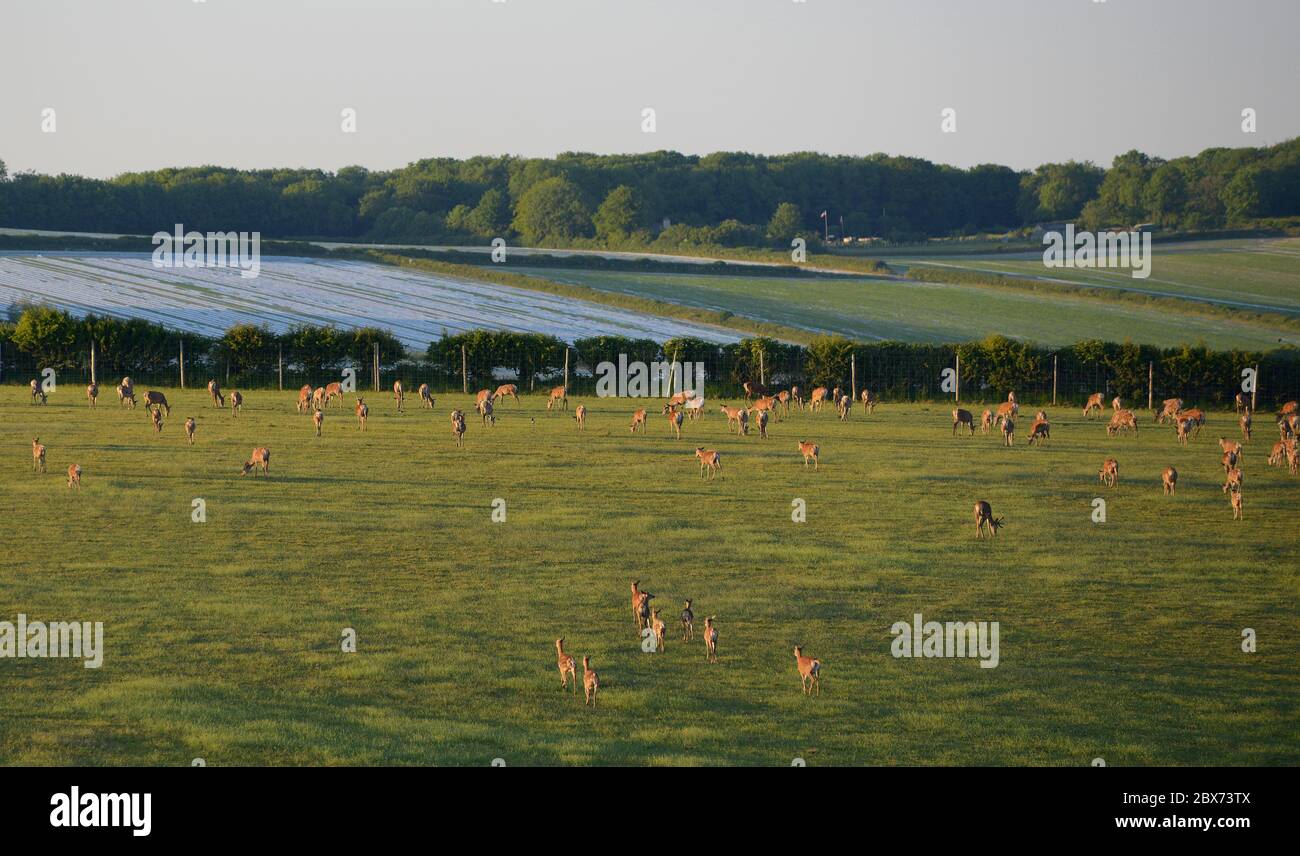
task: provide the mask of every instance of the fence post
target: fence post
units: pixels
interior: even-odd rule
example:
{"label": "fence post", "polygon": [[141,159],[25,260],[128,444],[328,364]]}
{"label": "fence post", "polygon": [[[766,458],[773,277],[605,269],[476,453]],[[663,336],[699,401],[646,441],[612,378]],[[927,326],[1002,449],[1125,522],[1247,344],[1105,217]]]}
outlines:
{"label": "fence post", "polygon": [[1153,361],[1149,363],[1148,388],[1148,409],[1149,411],[1153,410]]}
{"label": "fence post", "polygon": [[376,340],[374,344],[373,369],[372,375],[373,379],[373,392],[378,393],[380,389],[379,373],[380,371],[380,357],[379,344]]}
{"label": "fence post", "polygon": [[1053,353],[1053,381],[1052,406],[1055,407],[1057,402],[1057,382],[1058,378],[1057,367],[1057,355]]}
{"label": "fence post", "polygon": [[468,395],[467,364],[467,356],[466,347],[463,343],[461,347],[462,355],[462,370],[463,394]]}
{"label": "fence post", "polygon": [[90,382],[95,385],[96,382],[96,368],[95,341],[92,337],[90,348]]}
{"label": "fence post", "polygon": [[960,354],[959,350],[955,350],[955,373],[954,377],[955,381],[954,390],[954,402],[959,404],[960,388]]}
{"label": "fence post", "polygon": [[279,391],[283,392],[283,354],[282,343],[278,350],[278,379]]}
{"label": "fence post", "polygon": [[1254,381],[1252,386],[1251,403],[1251,409],[1252,413],[1256,412],[1257,395],[1259,383],[1259,378],[1258,363],[1256,363],[1254,369]]}
{"label": "fence post", "polygon": [[856,354],[855,352],[851,354],[851,400],[856,402],[858,397],[857,393],[856,376]]}
{"label": "fence post", "polygon": [[183,391],[185,387],[185,374],[183,337],[179,341],[179,367],[180,387]]}
{"label": "fence post", "polygon": [[566,343],[565,352],[564,377],[564,388],[567,394],[569,383],[569,349]]}
{"label": "fence post", "polygon": [[764,351],[761,345],[758,352],[760,373],[760,386],[765,386],[765,370]]}

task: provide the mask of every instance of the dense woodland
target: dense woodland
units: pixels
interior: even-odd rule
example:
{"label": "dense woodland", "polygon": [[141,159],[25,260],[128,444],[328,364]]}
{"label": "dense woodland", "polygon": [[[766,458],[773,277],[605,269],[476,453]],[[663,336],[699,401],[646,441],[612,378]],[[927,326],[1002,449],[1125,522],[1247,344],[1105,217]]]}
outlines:
{"label": "dense woodland", "polygon": [[629,155],[564,154],[552,159],[490,157],[425,159],[387,173],[350,165],[335,172],[306,169],[239,170],[210,166],[123,174],[108,180],[7,171],[0,161],[0,227],[148,234],[179,224],[202,231],[260,231],[265,238],[346,238],[378,241],[483,242],[497,236],[538,246],[680,247],[695,246],[786,246],[795,235],[823,235],[822,211],[828,211],[830,231],[850,236],[873,236],[895,241],[1018,230],[1038,223],[1071,219],[1091,228],[1153,222],[1180,230],[1212,229],[1300,215],[1300,138],[1265,148],[1208,149],[1195,156],[1164,160],[1132,150],[1115,158],[1108,170],[1088,162],[1050,163],[1028,172],[990,164],[961,169],[914,158],[879,155],[855,157],[800,153],[769,157],[734,152],[692,156],[667,151]]}

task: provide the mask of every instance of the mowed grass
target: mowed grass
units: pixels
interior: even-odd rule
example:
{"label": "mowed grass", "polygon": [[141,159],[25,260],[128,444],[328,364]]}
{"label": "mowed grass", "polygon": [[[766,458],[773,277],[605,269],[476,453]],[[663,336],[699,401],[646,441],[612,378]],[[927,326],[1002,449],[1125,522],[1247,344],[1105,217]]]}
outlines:
{"label": "mowed grass", "polygon": [[[647,437],[629,435],[630,400],[590,400],[586,433],[534,396],[500,405],[495,428],[471,418],[465,449],[455,447],[446,414],[466,399],[439,395],[436,409],[395,414],[390,396],[372,394],[369,431],[359,432],[349,409],[330,408],[320,440],[286,393],[250,391],[241,417],[210,408],[202,391],[166,390],[174,411],[156,437],[142,408],[124,412],[111,400],[92,410],[66,385],[42,408],[22,388],[0,387],[0,495],[4,495],[2,619],[104,621],[105,664],[94,671],[71,659],[0,659],[0,763],[178,765],[439,764],[791,765],[1000,764],[1089,765],[1297,764],[1300,760],[1295,511],[1300,479],[1264,464],[1273,431],[1266,418],[1245,456],[1245,522],[1232,521],[1214,438],[1236,424],[1231,414],[1213,413],[1201,438],[1186,448],[1144,420],[1139,438],[1107,439],[1102,424],[1058,408],[1050,447],[1003,447],[995,436],[951,437],[949,405],[889,405],[841,424],[829,411],[772,424],[770,440],[731,437],[716,407],[675,441],[654,406]],[[930,621],[1000,621],[1000,666],[982,670],[974,659],[894,659],[889,626],[919,611]],[[596,710],[559,688],[552,641],[563,635],[573,656],[591,655],[603,682]],[[631,579],[655,594],[671,631],[665,654],[643,654],[628,604]],[[699,618],[718,616],[720,663],[706,664],[702,641],[678,642],[677,612],[688,596]],[[798,643],[824,663],[822,695],[802,696],[791,648]],[[1007,524],[995,543],[972,538],[971,507],[986,498]],[[694,446],[720,449],[723,475],[710,484],[699,479]],[[237,474],[254,444],[272,449],[270,479]],[[31,472],[29,441],[36,435],[48,446],[49,474]],[[1120,486],[1100,487],[1096,472],[1108,454],[1120,460]],[[797,439],[821,443],[821,470],[802,467]],[[1159,471],[1172,462],[1181,474],[1176,496],[1162,496]],[[84,489],[69,491],[63,473],[70,462],[84,467]],[[356,628],[359,653],[340,652],[342,629]],[[1258,632],[1258,652],[1241,652],[1242,628]],[[197,445],[184,443],[185,416],[198,418]],[[191,523],[192,499],[206,500],[207,523]],[[1092,522],[1094,497],[1107,499],[1107,523]],[[807,500],[807,523],[791,522],[794,499]],[[506,500],[507,521],[491,522],[493,499]]]}

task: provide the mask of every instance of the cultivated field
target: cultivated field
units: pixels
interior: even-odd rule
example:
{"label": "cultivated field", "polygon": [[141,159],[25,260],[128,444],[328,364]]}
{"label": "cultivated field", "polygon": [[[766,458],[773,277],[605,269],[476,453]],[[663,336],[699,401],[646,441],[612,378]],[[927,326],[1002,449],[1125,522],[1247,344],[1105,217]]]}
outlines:
{"label": "cultivated field", "polygon": [[[395,414],[390,395],[372,394],[369,430],[360,433],[349,409],[329,408],[319,440],[289,393],[249,392],[242,415],[212,409],[203,391],[166,390],[174,410],[156,436],[143,410],[121,411],[109,391],[91,411],[78,390],[63,386],[46,406],[30,405],[25,388],[0,387],[0,495],[4,495],[2,619],[104,621],[106,655],[98,671],[73,660],[0,660],[0,763],[13,764],[340,764],[714,764],[791,765],[905,764],[1188,765],[1300,764],[1300,654],[1295,515],[1300,479],[1264,463],[1276,435],[1265,413],[1245,457],[1245,521],[1231,519],[1215,437],[1236,434],[1232,414],[1211,413],[1203,435],[1184,449],[1143,411],[1140,436],[1112,439],[1073,408],[1050,409],[1054,437],[1045,449],[1025,445],[1025,428],[1009,450],[995,436],[952,437],[948,405],[884,405],[873,415],[797,414],[770,427],[771,439],[730,436],[716,407],[675,441],[654,406],[647,437],[629,435],[630,400],[591,400],[586,432],[535,396],[500,404],[496,426],[484,428],[462,397],[438,397],[436,409]],[[982,670],[974,659],[894,659],[889,626],[920,612],[930,621],[1000,621],[1000,666]],[[560,689],[552,643],[561,635],[576,658],[590,654],[603,682],[596,710]],[[670,628],[666,653],[643,654],[629,607],[630,580],[655,593]],[[702,642],[677,642],[677,612],[691,597],[698,621],[717,615],[720,663],[706,664]],[[791,648],[798,643],[824,663],[822,695],[802,696]],[[974,540],[970,508],[984,498],[1007,523],[995,542]],[[704,483],[691,453],[697,444],[722,451],[722,476]],[[238,475],[254,444],[272,449],[270,478]],[[465,448],[455,447],[446,415],[453,406],[471,413]],[[802,438],[822,444],[821,470],[804,469],[795,444]],[[1109,454],[1121,462],[1118,488],[1101,487],[1096,472]],[[32,473],[29,446],[35,436],[48,446],[49,474]],[[1172,463],[1180,473],[1176,495],[1162,496],[1159,472]],[[80,493],[64,485],[69,463],[85,468]],[[339,651],[343,628],[356,628],[358,653]],[[1258,633],[1258,652],[1241,652],[1242,628]],[[207,523],[190,522],[193,499],[206,500]],[[197,444],[184,443],[184,417],[198,419]],[[807,523],[791,522],[794,499],[807,500]],[[1093,523],[1094,497],[1107,499],[1107,522]],[[495,498],[506,500],[507,521],[491,522]]]}

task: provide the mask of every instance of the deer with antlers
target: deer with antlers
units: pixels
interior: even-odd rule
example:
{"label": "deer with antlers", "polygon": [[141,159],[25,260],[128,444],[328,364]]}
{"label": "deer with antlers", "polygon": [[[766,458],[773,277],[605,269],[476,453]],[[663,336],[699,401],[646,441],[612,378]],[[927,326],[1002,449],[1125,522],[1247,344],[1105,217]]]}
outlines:
{"label": "deer with antlers", "polygon": [[991,506],[987,501],[980,500],[974,504],[974,516],[976,535],[977,539],[984,537],[985,528],[988,530],[988,537],[995,537],[999,529],[1004,525],[1002,516],[995,518],[992,513]]}

